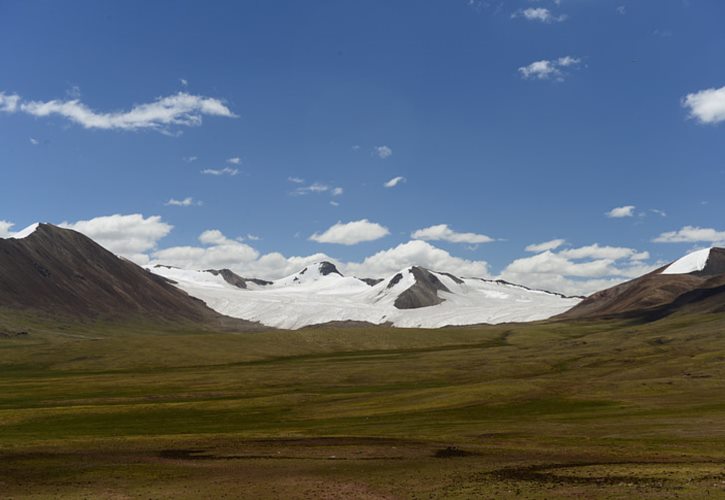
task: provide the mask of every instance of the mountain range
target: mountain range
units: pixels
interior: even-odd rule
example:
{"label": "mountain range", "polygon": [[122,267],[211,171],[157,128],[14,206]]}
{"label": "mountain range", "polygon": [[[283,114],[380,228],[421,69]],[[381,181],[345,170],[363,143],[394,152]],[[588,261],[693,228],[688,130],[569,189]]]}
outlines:
{"label": "mountain range", "polygon": [[725,313],[725,248],[699,250],[641,277],[585,297],[571,297],[497,280],[467,277],[411,266],[385,277],[363,278],[343,275],[332,262],[323,261],[311,264],[291,275],[273,281],[239,276],[228,269],[189,270],[160,265],[141,267],[112,253],[81,233],[47,224],[36,224],[7,239],[0,239],[0,307],[33,311],[79,319],[149,319],[168,322],[185,321],[208,325],[228,325],[240,329],[268,327],[294,329],[328,323],[361,323],[407,327],[435,328],[453,325],[536,321],[550,318],[572,320],[624,317],[651,320],[675,313]]}

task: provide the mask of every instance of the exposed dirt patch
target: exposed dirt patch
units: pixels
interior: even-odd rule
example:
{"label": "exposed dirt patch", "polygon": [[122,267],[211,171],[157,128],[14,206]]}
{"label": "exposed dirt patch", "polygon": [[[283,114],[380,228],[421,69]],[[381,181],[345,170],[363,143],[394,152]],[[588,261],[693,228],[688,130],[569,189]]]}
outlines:
{"label": "exposed dirt patch", "polygon": [[[619,485],[642,486],[658,489],[662,488],[675,489],[681,487],[666,477],[654,477],[641,470],[642,466],[677,470],[683,467],[697,467],[705,465],[714,465],[710,463],[678,463],[633,461],[631,462],[590,462],[563,464],[549,464],[520,467],[510,467],[497,470],[487,474],[497,480],[508,481],[521,481],[562,486],[570,485],[597,486],[615,486]],[[723,478],[725,474],[713,474],[709,473],[700,475],[693,473],[689,479],[691,481],[707,481]],[[622,469],[631,468],[631,473],[622,474]],[[606,468],[613,468],[612,473],[607,473]],[[663,475],[671,475],[670,472]]]}
{"label": "exposed dirt patch", "polygon": [[454,446],[448,446],[448,447],[440,449],[435,452],[433,456],[436,458],[449,458],[466,457],[479,455],[477,453],[466,451]]}

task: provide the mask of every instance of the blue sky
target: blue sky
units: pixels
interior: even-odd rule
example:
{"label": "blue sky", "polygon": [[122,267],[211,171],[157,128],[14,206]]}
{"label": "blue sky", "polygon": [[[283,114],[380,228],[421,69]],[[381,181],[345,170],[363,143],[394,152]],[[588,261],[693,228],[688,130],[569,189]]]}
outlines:
{"label": "blue sky", "polygon": [[[351,272],[382,273],[409,262],[495,276],[570,292],[587,292],[634,275],[692,249],[725,241],[725,128],[725,29],[725,4],[695,0],[425,1],[70,2],[1,0],[0,5],[0,171],[0,232],[9,233],[35,221],[65,222],[141,263],[163,261],[191,266],[222,265],[244,272],[276,276],[322,253],[335,259]],[[566,241],[537,252],[525,247],[557,239]],[[405,178],[391,188],[383,185],[397,177]]]}

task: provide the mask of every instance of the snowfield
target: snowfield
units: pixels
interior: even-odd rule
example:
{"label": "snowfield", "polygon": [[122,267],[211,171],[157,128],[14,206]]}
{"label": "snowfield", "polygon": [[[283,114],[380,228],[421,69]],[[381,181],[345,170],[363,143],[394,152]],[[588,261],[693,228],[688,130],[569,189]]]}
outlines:
{"label": "snowfield", "polygon": [[686,274],[701,271],[706,267],[710,254],[711,248],[698,250],[684,256],[671,264],[660,273],[662,274]]}
{"label": "snowfield", "polygon": [[376,324],[389,323],[397,327],[414,328],[435,328],[452,325],[465,325],[486,323],[523,322],[545,319],[563,312],[580,302],[579,298],[566,298],[556,294],[528,289],[519,286],[474,278],[461,279],[459,283],[449,275],[431,272],[450,292],[438,291],[438,296],[444,300],[441,304],[413,309],[397,309],[394,304],[399,295],[417,283],[410,267],[372,286],[357,278],[342,276],[336,272],[322,275],[320,263],[308,266],[305,270],[278,280],[267,286],[249,284],[247,289],[239,288],[226,282],[221,275],[215,276],[209,272],[162,267],[148,267],[150,271],[174,281],[179,288],[202,300],[211,308],[224,315],[262,323],[267,326],[286,329],[294,329],[336,321],[361,321]]}

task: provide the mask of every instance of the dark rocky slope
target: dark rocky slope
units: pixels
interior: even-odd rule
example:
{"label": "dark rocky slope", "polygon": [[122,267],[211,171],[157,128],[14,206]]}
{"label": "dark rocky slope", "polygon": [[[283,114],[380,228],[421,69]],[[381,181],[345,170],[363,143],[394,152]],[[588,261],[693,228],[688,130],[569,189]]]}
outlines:
{"label": "dark rocky slope", "polygon": [[0,239],[0,307],[30,310],[77,319],[105,318],[112,319],[144,319],[170,322],[187,321],[215,324],[226,323],[241,327],[253,324],[226,318],[211,310],[201,301],[188,295],[164,279],[108,251],[81,233],[47,224],[40,224],[33,233],[23,239]]}
{"label": "dark rocky slope", "polygon": [[661,274],[668,266],[663,267],[638,278],[596,293],[588,297],[575,307],[556,318],[565,319],[599,318],[624,315],[629,316],[655,317],[674,313],[680,310],[707,312],[717,312],[725,308],[725,294],[717,292],[718,287],[725,284],[725,248],[712,248],[703,270],[682,274]]}

